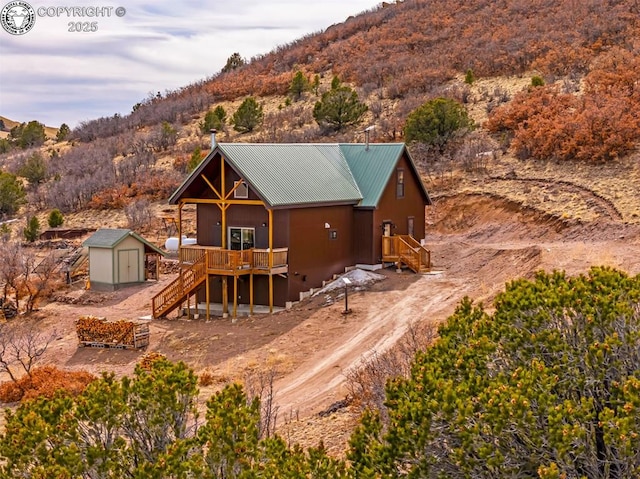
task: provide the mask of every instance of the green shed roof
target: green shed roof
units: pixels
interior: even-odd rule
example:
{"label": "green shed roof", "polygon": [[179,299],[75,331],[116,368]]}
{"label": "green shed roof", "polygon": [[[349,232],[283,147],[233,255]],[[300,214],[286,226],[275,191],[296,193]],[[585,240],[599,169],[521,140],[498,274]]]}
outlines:
{"label": "green shed roof", "polygon": [[145,249],[149,249],[158,254],[165,255],[165,253],[160,249],[129,229],[105,229],[98,229],[93,235],[83,242],[83,246],[88,247],[94,247],[112,249],[114,248],[126,238],[132,236],[145,245]]}

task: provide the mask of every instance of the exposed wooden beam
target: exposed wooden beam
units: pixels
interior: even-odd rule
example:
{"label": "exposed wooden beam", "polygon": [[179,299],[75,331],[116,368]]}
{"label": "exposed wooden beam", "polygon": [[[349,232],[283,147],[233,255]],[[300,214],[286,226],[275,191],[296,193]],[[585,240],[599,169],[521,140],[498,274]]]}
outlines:
{"label": "exposed wooden beam", "polygon": [[255,205],[262,206],[266,207],[265,203],[261,200],[237,199],[226,199],[204,198],[201,199],[197,198],[183,198],[181,201],[185,203],[196,204],[217,204],[230,205],[234,204],[239,205],[243,204],[246,205]]}
{"label": "exposed wooden beam", "polygon": [[235,183],[233,188],[225,195],[224,199],[227,200],[230,198],[231,194],[233,194],[237,189],[243,181],[242,178],[241,180]]}
{"label": "exposed wooden beam", "polygon": [[214,186],[204,174],[201,174],[201,178],[205,181],[210,188],[216,195],[219,199],[220,199],[224,198],[222,196],[217,190]]}

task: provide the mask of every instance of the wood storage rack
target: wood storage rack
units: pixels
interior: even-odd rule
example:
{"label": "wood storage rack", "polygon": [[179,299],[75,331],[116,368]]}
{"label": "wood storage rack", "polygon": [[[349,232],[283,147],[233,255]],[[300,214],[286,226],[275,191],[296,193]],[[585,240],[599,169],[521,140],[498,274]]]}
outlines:
{"label": "wood storage rack", "polygon": [[148,346],[150,333],[148,324],[144,323],[135,323],[131,321],[121,320],[110,322],[105,319],[91,316],[82,316],[76,323],[76,330],[79,341],[79,346],[86,347],[108,348],[121,349],[139,349]]}

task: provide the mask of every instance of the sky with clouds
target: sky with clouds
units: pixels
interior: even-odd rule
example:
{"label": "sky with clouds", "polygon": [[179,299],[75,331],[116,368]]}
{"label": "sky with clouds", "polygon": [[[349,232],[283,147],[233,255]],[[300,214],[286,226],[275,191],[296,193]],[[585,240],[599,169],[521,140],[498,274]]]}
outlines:
{"label": "sky with clouds", "polygon": [[[320,0],[309,2],[302,0],[218,0],[214,1],[122,0],[118,3],[90,1],[56,2],[39,2],[28,0],[36,19],[33,28],[24,34],[14,36],[0,27],[0,115],[21,122],[36,120],[56,128],[63,122],[73,128],[81,122],[118,113],[124,115],[129,113],[133,105],[157,91],[174,90],[218,73],[230,55],[238,51],[245,59],[268,53],[277,47],[346,20],[350,16],[374,8],[380,3],[373,0]],[[19,10],[6,8],[15,1],[0,0],[1,11],[13,13]],[[71,7],[85,7],[76,11]]]}

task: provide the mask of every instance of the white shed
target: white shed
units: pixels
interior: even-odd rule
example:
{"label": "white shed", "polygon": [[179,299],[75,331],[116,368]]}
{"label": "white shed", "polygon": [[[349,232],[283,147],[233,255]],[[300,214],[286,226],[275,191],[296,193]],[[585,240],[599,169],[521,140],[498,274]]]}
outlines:
{"label": "white shed", "polygon": [[111,291],[130,285],[142,283],[148,279],[148,265],[150,257],[156,257],[156,266],[155,277],[158,278],[158,267],[160,257],[166,255],[163,251],[129,229],[99,229],[82,244],[89,250],[89,278],[92,289]]}

